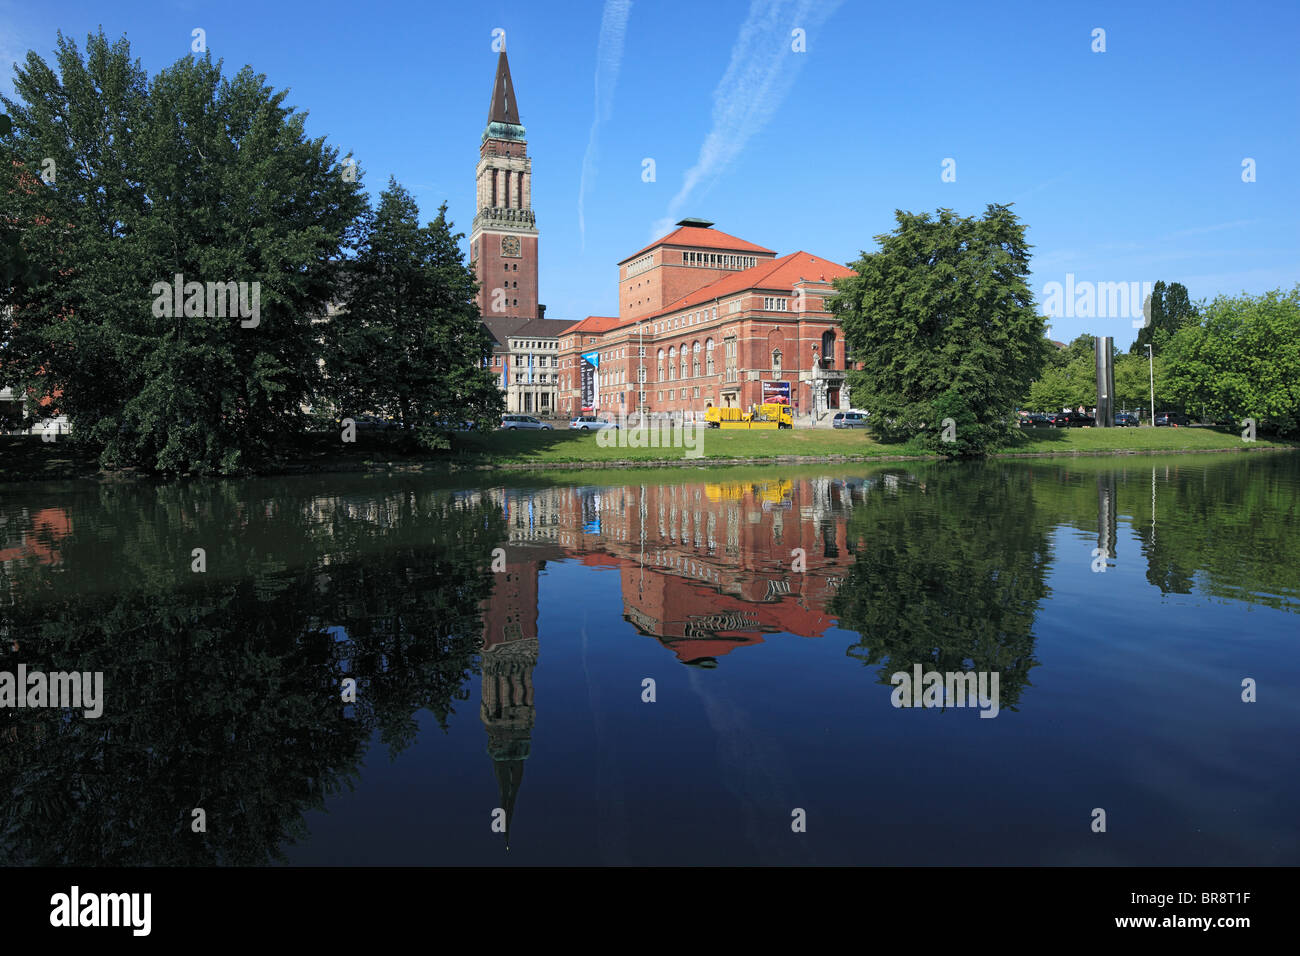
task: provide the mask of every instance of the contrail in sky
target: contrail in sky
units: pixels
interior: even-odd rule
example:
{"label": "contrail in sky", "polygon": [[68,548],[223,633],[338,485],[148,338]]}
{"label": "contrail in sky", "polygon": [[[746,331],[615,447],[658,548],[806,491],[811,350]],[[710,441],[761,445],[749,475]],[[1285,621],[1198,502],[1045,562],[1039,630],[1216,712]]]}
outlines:
{"label": "contrail in sky", "polygon": [[606,0],[601,23],[597,54],[597,66],[595,76],[595,109],[587,146],[583,160],[578,201],[578,212],[581,244],[585,249],[585,220],[584,213],[585,195],[589,177],[594,177],[596,170],[598,128],[601,122],[609,118],[617,79],[623,57],[627,26],[632,4],[630,0]]}
{"label": "contrail in sky", "polygon": [[652,240],[668,232],[695,188],[705,180],[718,175],[739,156],[750,139],[767,124],[790,90],[808,53],[794,52],[792,30],[804,29],[809,44],[817,42],[813,31],[835,12],[842,0],[754,0],[732,48],[729,65],[713,93],[713,125],[701,147],[696,163],[686,173],[682,187],[669,203],[667,215],[654,224]]}

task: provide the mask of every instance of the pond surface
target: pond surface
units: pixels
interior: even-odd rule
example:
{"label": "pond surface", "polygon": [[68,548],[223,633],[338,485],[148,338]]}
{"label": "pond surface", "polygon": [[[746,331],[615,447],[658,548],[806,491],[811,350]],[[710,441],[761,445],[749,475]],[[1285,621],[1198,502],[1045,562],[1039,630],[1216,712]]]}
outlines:
{"label": "pond surface", "polygon": [[[103,672],[103,716],[66,708],[0,708],[0,864],[473,864],[1298,864],[1300,790],[1300,455],[1258,454],[866,466],[851,471],[752,469],[603,473],[598,485],[494,474],[470,490],[420,476],[332,476],[223,482],[0,486],[0,672]],[[911,691],[893,677],[936,672]]]}

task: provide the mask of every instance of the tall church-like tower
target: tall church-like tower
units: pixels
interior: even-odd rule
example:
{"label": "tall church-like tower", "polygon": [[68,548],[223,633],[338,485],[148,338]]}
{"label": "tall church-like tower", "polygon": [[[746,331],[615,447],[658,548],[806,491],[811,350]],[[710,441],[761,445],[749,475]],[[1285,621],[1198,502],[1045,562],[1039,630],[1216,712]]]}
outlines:
{"label": "tall church-like tower", "polygon": [[531,161],[526,152],[526,132],[520,121],[505,49],[499,55],[487,125],[482,137],[480,156],[476,169],[476,214],[472,224],[470,258],[479,285],[478,304],[482,316],[538,317],[538,235],[531,203]]}

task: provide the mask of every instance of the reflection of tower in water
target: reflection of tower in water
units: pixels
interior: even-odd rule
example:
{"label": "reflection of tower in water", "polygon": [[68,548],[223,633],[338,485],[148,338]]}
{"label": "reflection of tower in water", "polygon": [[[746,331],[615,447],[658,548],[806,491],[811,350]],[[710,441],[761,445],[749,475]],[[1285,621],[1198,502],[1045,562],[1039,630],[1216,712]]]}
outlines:
{"label": "reflection of tower in water", "polygon": [[1098,549],[1102,558],[1117,558],[1117,525],[1116,502],[1117,497],[1116,480],[1114,473],[1108,473],[1097,477],[1098,501]]}
{"label": "reflection of tower in water", "polygon": [[488,735],[487,751],[492,759],[500,798],[499,807],[505,811],[505,832],[507,849],[509,845],[509,832],[524,771],[524,762],[530,754],[531,734],[535,719],[533,671],[538,659],[539,641],[534,637],[503,642],[491,647],[485,646],[482,655],[481,718]]}
{"label": "reflection of tower in water", "polygon": [[[538,578],[548,559],[563,555],[555,546],[505,543],[505,570],[497,573],[494,591],[483,609],[484,630],[481,657],[481,699],[480,716],[488,735],[487,752],[492,759],[499,792],[499,808],[504,810],[507,847],[526,760],[530,753],[531,735],[535,720],[533,672],[538,660]],[[520,528],[519,535],[528,538],[528,530]]]}

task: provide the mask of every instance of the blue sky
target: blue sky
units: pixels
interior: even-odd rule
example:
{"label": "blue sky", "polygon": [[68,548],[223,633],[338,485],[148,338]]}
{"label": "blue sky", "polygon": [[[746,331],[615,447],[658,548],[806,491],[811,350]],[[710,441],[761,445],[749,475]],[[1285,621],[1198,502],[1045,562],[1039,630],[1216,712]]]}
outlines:
{"label": "blue sky", "polygon": [[[147,2],[31,4],[0,0],[0,91],[12,93],[11,62],[32,48],[50,61],[58,28],[80,43],[101,24],[110,38],[125,34],[149,74],[190,53],[191,30],[199,26],[229,74],[249,63],[309,115],[308,130],[357,155],[372,195],[393,175],[411,190],[429,218],[445,198],[457,227],[467,232],[473,215],[473,175],[494,73],[493,29],[504,29],[518,101],[534,165],[534,202],[541,239],[541,298],[552,318],[616,313],[616,262],[649,242],[662,224],[690,215],[714,220],[720,229],[786,253],[800,249],[844,263],[875,247],[874,236],[892,229],[895,208],[979,214],[988,202],[1014,202],[1034,244],[1032,287],[1041,304],[1047,282],[1184,282],[1193,298],[1292,287],[1300,278],[1300,57],[1300,5],[1280,0],[1247,6],[1217,3],[931,3],[920,5],[800,0],[486,2]],[[1123,347],[1136,335],[1127,318],[1055,319],[1051,335],[1112,334]],[[1241,181],[1245,158],[1255,159],[1256,182]],[[795,28],[805,30],[805,53],[791,50]],[[1093,52],[1095,28],[1105,29],[1105,51]],[[955,160],[955,182],[940,180],[948,158]],[[641,178],[646,158],[655,162],[655,182]]]}

